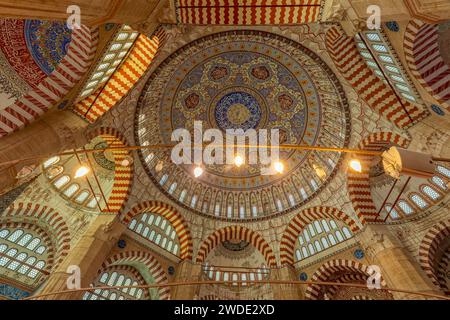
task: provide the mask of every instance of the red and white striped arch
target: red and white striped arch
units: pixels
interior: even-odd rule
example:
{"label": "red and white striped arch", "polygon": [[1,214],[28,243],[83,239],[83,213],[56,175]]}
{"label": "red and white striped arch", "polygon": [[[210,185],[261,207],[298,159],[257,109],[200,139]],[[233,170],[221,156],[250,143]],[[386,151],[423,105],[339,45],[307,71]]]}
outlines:
{"label": "red and white striped arch", "polygon": [[177,234],[180,244],[180,258],[187,260],[192,260],[193,254],[193,250],[192,237],[188,225],[181,214],[178,212],[171,206],[162,202],[156,201],[146,201],[135,206],[128,212],[122,216],[121,220],[128,225],[133,218],[135,216],[145,212],[153,213],[158,214],[165,218],[171,223]]}
{"label": "red and white striped arch", "polygon": [[[362,155],[357,156],[361,163],[362,167],[362,171],[361,174],[350,169],[348,173],[348,188],[349,196],[352,202],[353,207],[359,219],[362,223],[375,221],[377,219],[378,213],[372,198],[369,177],[370,166],[374,156]],[[378,132],[370,135],[363,140],[359,145],[360,150],[380,151],[389,146],[396,145],[406,149],[409,144],[410,140],[404,138],[397,134],[390,132]]]}
{"label": "red and white striped arch", "polygon": [[[334,259],[326,262],[315,272],[311,278],[312,281],[318,281],[325,282],[330,281],[342,283],[360,283],[366,280],[371,274],[368,270],[369,267],[356,261],[341,259]],[[323,299],[323,293],[319,284],[309,284],[306,289],[305,298],[311,300],[316,300]],[[327,286],[327,292],[334,294],[339,287],[337,286]],[[383,279],[381,281],[382,286],[387,285]]]}
{"label": "red and white striped arch", "polygon": [[294,250],[296,241],[299,235],[307,225],[316,220],[323,219],[336,219],[344,222],[354,233],[360,230],[358,226],[354,220],[342,211],[336,208],[321,206],[319,207],[314,207],[306,209],[302,211],[294,217],[286,228],[283,234],[280,245],[280,257],[282,265],[289,264],[294,264]]}
{"label": "red and white striped arch", "polygon": [[[128,198],[131,187],[133,175],[133,166],[131,162],[127,167],[122,164],[126,157],[131,157],[130,151],[126,150],[112,150],[111,152],[114,157],[115,166],[113,187],[110,195],[107,201],[108,205],[103,210],[103,212],[120,213]],[[90,140],[96,137],[101,137],[108,145],[108,147],[117,148],[122,148],[128,146],[128,144],[125,138],[118,130],[107,127],[100,127],[91,132],[87,135]]]}
{"label": "red and white striped arch", "polygon": [[179,22],[186,24],[209,25],[213,24],[222,25],[271,25],[312,23],[320,20],[321,13],[321,9],[324,4],[324,0],[250,0],[243,1],[231,0],[177,0],[176,4],[177,18]]}
{"label": "red and white striped arch", "polygon": [[40,228],[47,232],[51,238],[55,248],[54,267],[57,267],[63,260],[67,256],[70,249],[70,233],[67,225],[61,214],[52,208],[38,204],[26,203],[14,203],[3,212],[0,216],[0,221],[14,222],[14,218],[20,218],[21,220],[19,224],[22,223],[36,224]]}
{"label": "red and white striped arch", "polygon": [[42,116],[51,107],[66,95],[77,83],[83,76],[89,68],[94,58],[97,47],[98,39],[98,30],[83,26],[79,29],[72,30],[72,38],[66,55],[54,71],[46,78],[26,95],[8,107],[0,111],[0,138],[18,130]]}
{"label": "red and white striped arch", "polygon": [[[358,50],[354,39],[347,36],[343,30],[333,25],[328,31],[326,35],[326,44],[330,55],[334,63],[343,76],[369,106],[378,113],[393,123],[400,128],[406,128],[416,123],[428,115],[428,111],[421,109],[417,106],[405,100],[401,100],[397,97],[396,93],[379,78],[374,73],[368,66]],[[409,113],[405,113],[405,108]],[[407,116],[409,115],[413,121]]]}
{"label": "red and white striped arch", "polygon": [[264,257],[269,267],[276,267],[276,259],[271,247],[261,235],[251,230],[241,226],[229,226],[213,232],[207,239],[205,239],[202,243],[199,248],[196,260],[197,263],[203,263],[206,259],[209,253],[220,243],[225,241],[234,239],[246,241],[255,247]]}
{"label": "red and white striped arch", "polygon": [[84,119],[91,123],[95,122],[118,103],[121,99],[127,95],[148,69],[160,48],[166,40],[167,35],[164,28],[160,27],[151,38],[147,38],[144,34],[139,35],[130,52],[118,69],[104,85],[97,89],[94,93],[75,104],[72,111]]}
{"label": "red and white striped arch", "polygon": [[442,59],[439,46],[438,37],[438,26],[429,24],[416,19],[411,21],[407,26],[404,37],[404,47],[406,60],[412,73],[429,93],[443,106],[450,111],[450,66]]}
{"label": "red and white striped arch", "polygon": [[439,267],[438,254],[443,253],[442,257],[444,264],[448,263],[449,256],[446,256],[448,252],[447,248],[441,247],[442,243],[449,239],[450,235],[450,219],[439,222],[430,229],[424,237],[419,248],[419,261],[422,268],[425,272],[428,275],[435,285],[442,288],[442,284],[446,284],[446,279],[441,279],[439,272]]}
{"label": "red and white striped arch", "polygon": [[156,284],[160,284],[161,285],[158,290],[160,300],[166,300],[170,299],[170,288],[163,285],[169,283],[165,272],[160,264],[157,259],[150,254],[146,252],[138,251],[126,251],[114,255],[108,258],[102,265],[102,266],[98,272],[99,275],[104,270],[111,266],[120,265],[127,265],[131,263],[139,263],[144,265],[148,270]]}

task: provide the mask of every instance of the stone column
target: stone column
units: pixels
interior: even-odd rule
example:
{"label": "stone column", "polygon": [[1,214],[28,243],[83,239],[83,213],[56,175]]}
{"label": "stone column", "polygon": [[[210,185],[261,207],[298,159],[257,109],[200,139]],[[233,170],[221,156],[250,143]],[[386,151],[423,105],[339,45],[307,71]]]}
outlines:
{"label": "stone column", "polygon": [[[380,225],[366,225],[365,230],[358,235],[359,241],[366,253],[368,259],[372,261],[372,264],[380,267],[384,279],[390,288],[407,290],[417,292],[441,294],[428,277],[420,267],[418,263],[403,246],[397,238],[390,232],[386,226]],[[423,297],[413,294],[397,292],[392,292],[395,299],[423,299]]]}
{"label": "stone column", "polygon": [[[61,265],[55,270],[51,274],[40,291],[35,294],[44,294],[67,290],[67,280],[70,275],[67,272],[69,266],[78,266],[81,271],[81,287],[86,288],[93,282],[97,275],[98,270],[109,255],[113,247],[117,242],[120,236],[125,231],[126,226],[118,221],[117,216],[107,215],[99,215],[91,224],[86,232],[70,251],[69,255],[65,258]],[[48,296],[42,298],[48,300],[80,300],[85,292],[74,292],[65,294]]]}
{"label": "stone column", "polygon": [[[273,292],[273,296],[274,300],[300,300],[304,299],[304,295],[302,289],[300,285],[276,284],[271,284]],[[298,280],[297,279],[295,269],[291,266],[285,266],[278,269],[272,269],[270,272],[270,280],[294,281]]]}
{"label": "stone column", "polygon": [[[174,282],[179,282],[200,281],[201,279],[202,266],[191,261],[185,260],[180,262],[177,268]],[[172,300],[193,300],[196,295],[198,295],[200,287],[199,285],[182,285],[184,286],[171,287],[171,296]]]}
{"label": "stone column", "polygon": [[9,163],[5,165],[0,165],[0,193],[5,190],[13,186],[17,181],[16,177],[18,172],[25,166],[36,165],[42,162],[42,159],[33,159],[16,163],[11,162],[20,159],[38,157],[50,157],[56,153],[82,146],[88,143],[83,133],[89,124],[70,111],[59,111],[55,110],[50,112],[40,119],[28,126],[7,136],[0,138],[0,163]]}

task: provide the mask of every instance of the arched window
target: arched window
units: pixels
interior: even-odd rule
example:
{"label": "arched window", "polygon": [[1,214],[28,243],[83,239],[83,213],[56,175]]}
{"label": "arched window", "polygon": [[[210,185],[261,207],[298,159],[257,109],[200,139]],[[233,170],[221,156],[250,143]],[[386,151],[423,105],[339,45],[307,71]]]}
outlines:
{"label": "arched window", "polygon": [[161,216],[157,215],[150,213],[143,213],[133,218],[129,224],[128,229],[132,230],[151,242],[152,242],[169,252],[178,256],[179,240],[176,235],[176,231],[173,226],[168,220]]}
{"label": "arched window", "polygon": [[83,202],[87,200],[86,199],[90,196],[90,192],[86,190],[83,190],[83,191],[79,193],[77,197],[75,198],[75,202],[79,203],[80,204],[85,203]]}
{"label": "arched window", "polygon": [[89,208],[94,208],[98,207],[99,202],[101,198],[101,196],[99,195],[94,196],[96,197],[92,197],[92,199],[88,202],[86,206]]}
{"label": "arched window", "polygon": [[81,187],[77,184],[72,184],[63,192],[65,196],[69,197],[69,198],[73,196],[80,188]]}
{"label": "arched window", "polygon": [[227,211],[227,216],[228,218],[232,218],[233,210],[232,206],[228,206]]}
{"label": "arched window", "polygon": [[310,242],[310,244],[308,244],[308,249],[311,255],[314,255],[315,253],[315,251],[313,246]]}
{"label": "arched window", "polygon": [[438,176],[434,176],[431,180],[432,182],[442,190],[447,190],[448,188],[444,181],[439,177]]}
{"label": "arched window", "polygon": [[428,204],[422,197],[417,194],[412,194],[410,198],[419,208],[423,209],[427,207],[428,205]]}
{"label": "arched window", "polygon": [[220,216],[221,206],[221,205],[218,201],[215,206],[215,214],[216,216]]}
{"label": "arched window", "polygon": [[236,287],[238,279],[238,275],[235,273],[233,273],[232,278],[234,287],[235,285]]}
{"label": "arched window", "polygon": [[242,282],[243,280],[242,285],[245,286],[246,285],[247,275],[246,274],[242,274],[241,277]]}
{"label": "arched window", "polygon": [[327,239],[324,237],[321,238],[322,245],[324,249],[327,249],[329,246]]}
{"label": "arched window", "polygon": [[175,181],[170,187],[168,192],[171,194],[174,194],[172,193],[176,190],[177,184]]}
{"label": "arched window", "polygon": [[45,169],[48,168],[53,165],[59,162],[60,161],[60,157],[56,156],[54,157],[53,157],[47,160],[43,163],[43,166]]}
{"label": "arched window", "polygon": [[450,178],[450,170],[443,166],[438,165],[437,167],[437,171],[443,175],[444,176],[448,178]]}
{"label": "arched window", "polygon": [[279,199],[276,200],[278,210],[281,211],[283,210],[283,206],[281,200]]}
{"label": "arched window", "polygon": [[[0,276],[3,275],[17,281],[23,282],[27,284],[35,283],[41,279],[44,275],[43,271],[46,266],[46,262],[48,258],[48,248],[43,242],[39,235],[32,231],[19,229],[12,229],[5,227],[0,227]],[[27,276],[24,280],[20,280],[20,275]]]}
{"label": "arched window", "polygon": [[402,200],[398,202],[398,204],[401,210],[407,215],[414,213],[414,210],[412,208],[406,201]]}
{"label": "arched window", "polygon": [[388,215],[390,213],[391,218],[395,219],[399,218],[398,212],[393,208],[392,207],[391,205],[386,205],[385,208]]}
{"label": "arched window", "polygon": [[183,202],[186,196],[187,192],[185,189],[183,189],[180,195],[179,200],[181,202]]}
{"label": "arched window", "polygon": [[331,234],[329,234],[328,237],[330,242],[332,246],[336,245],[337,243],[333,235]]}
{"label": "arched window", "polygon": [[304,258],[307,258],[309,255],[307,250],[306,247],[302,247],[302,253]]}
{"label": "arched window", "polygon": [[350,231],[347,227],[343,227],[342,231],[344,235],[347,239],[349,239],[353,236],[352,235]]}
{"label": "arched window", "polygon": [[70,180],[69,176],[65,175],[66,176],[63,176],[59,178],[54,182],[54,186],[59,189],[68,183]]}
{"label": "arched window", "polygon": [[336,231],[335,234],[338,241],[339,242],[345,241],[344,240],[344,239],[341,232],[340,231]]}
{"label": "arched window", "polygon": [[338,227],[335,221],[334,220],[330,220],[329,222],[331,226],[331,228],[335,229],[339,228]]}
{"label": "arched window", "polygon": [[197,195],[194,194],[191,199],[191,207],[195,208],[197,201]]}
{"label": "arched window", "polygon": [[166,174],[164,174],[161,178],[159,184],[160,182],[161,187],[162,186],[166,183],[168,179],[168,175]]}
{"label": "arched window", "polygon": [[295,199],[293,195],[291,194],[289,194],[288,197],[290,205],[293,206],[296,204],[295,201]]}
{"label": "arched window", "polygon": [[317,253],[318,252],[322,251],[322,249],[318,240],[317,239],[314,243],[314,245]]}
{"label": "arched window", "polygon": [[252,213],[253,217],[257,217],[258,213],[257,207],[256,206],[252,206]]}
{"label": "arched window", "polygon": [[330,232],[330,228],[326,220],[322,220],[321,223],[322,221],[322,225],[325,231],[326,232]]}
{"label": "arched window", "polygon": [[434,201],[440,198],[441,196],[435,189],[428,185],[426,185],[422,187],[422,192],[426,194],[430,199]]}
{"label": "arched window", "polygon": [[323,232],[321,227],[321,223],[317,220],[315,222],[314,220],[314,224],[316,231],[317,229],[318,234],[322,233]]}
{"label": "arched window", "polygon": [[[113,288],[109,289],[97,289],[93,291],[87,292],[83,295],[83,300],[138,300],[146,298],[145,291],[139,288]],[[144,280],[137,276],[138,271],[134,269],[134,274],[128,271],[116,270],[118,271],[110,272],[106,271],[100,274],[96,281],[94,283],[96,287],[107,286],[137,286],[145,284]]]}
{"label": "arched window", "polygon": [[296,257],[298,261],[302,260],[302,257],[301,252],[298,248],[296,251]]}
{"label": "arched window", "polygon": [[300,188],[300,192],[302,196],[302,197],[305,201],[308,197],[308,196],[304,188]]}
{"label": "arched window", "polygon": [[310,182],[312,187],[314,191],[317,191],[318,190],[318,186],[315,180],[313,179],[311,179]]}

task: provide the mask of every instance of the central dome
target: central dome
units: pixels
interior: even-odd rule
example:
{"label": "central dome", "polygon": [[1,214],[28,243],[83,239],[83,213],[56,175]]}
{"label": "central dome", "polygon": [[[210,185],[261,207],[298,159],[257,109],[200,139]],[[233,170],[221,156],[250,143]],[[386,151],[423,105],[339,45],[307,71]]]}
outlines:
{"label": "central dome", "polygon": [[255,98],[255,94],[252,94],[249,89],[245,90],[242,88],[234,88],[223,94],[220,95],[220,99],[211,110],[213,111],[214,119],[219,128],[225,131],[231,129],[242,129],[245,131],[249,129],[256,129],[261,121],[262,113],[261,107],[262,99]]}
{"label": "central dome", "polygon": [[[139,101],[136,118],[136,141],[141,145],[173,143],[171,137],[173,131],[183,127],[194,134],[194,122],[201,121],[203,130],[218,129],[222,131],[241,129],[245,131],[251,129],[279,129],[280,143],[317,146],[346,147],[349,130],[348,107],[342,88],[333,73],[317,55],[294,41],[273,34],[257,31],[234,31],[220,33],[197,40],[180,49],[165,60],[150,78]],[[245,219],[265,217],[290,210],[301,205],[317,193],[332,177],[341,158],[341,154],[336,153],[286,150],[279,153],[285,167],[285,173],[281,175],[261,175],[260,164],[245,164],[239,168],[225,164],[205,165],[205,173],[200,178],[194,178],[192,165],[176,165],[170,161],[170,152],[156,152],[141,150],[140,156],[150,176],[160,189],[179,204],[196,212],[221,218]]]}

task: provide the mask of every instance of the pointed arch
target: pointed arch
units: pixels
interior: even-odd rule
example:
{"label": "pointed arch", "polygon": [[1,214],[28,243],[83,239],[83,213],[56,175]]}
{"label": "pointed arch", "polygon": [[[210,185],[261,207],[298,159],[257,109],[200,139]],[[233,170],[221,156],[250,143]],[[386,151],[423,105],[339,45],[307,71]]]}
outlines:
{"label": "pointed arch", "polygon": [[[359,155],[358,158],[361,162],[362,166],[362,170],[361,174],[350,169],[347,176],[348,182],[348,191],[354,209],[358,217],[362,223],[375,221],[377,217],[377,210],[372,198],[369,180],[369,168],[374,156]],[[410,140],[391,132],[378,132],[371,134],[360,142],[359,149],[364,150],[379,151],[386,147],[393,145],[396,145],[403,148],[407,148],[410,142]]]}
{"label": "pointed arch", "polygon": [[[340,28],[333,26],[328,31],[326,35],[326,43],[328,51],[337,69],[368,105],[374,110],[400,128],[407,128],[416,123],[428,115],[428,111],[420,109],[407,101],[399,100],[393,89],[388,86],[379,78],[374,73],[366,64],[359,52],[353,38],[347,36],[344,31]],[[402,104],[412,119],[412,122],[403,109]]]}
{"label": "pointed arch", "polygon": [[186,260],[192,260],[193,254],[193,248],[191,232],[187,224],[182,215],[171,206],[162,202],[156,201],[146,201],[135,206],[120,218],[122,222],[128,225],[134,216],[145,212],[149,212],[159,214],[170,222],[174,228],[180,241],[180,258]]}
{"label": "pointed arch", "polygon": [[280,254],[281,264],[294,264],[294,251],[296,240],[304,228],[309,224],[316,220],[321,219],[328,218],[340,220],[350,228],[352,232],[358,232],[360,229],[356,222],[350,217],[342,211],[336,208],[330,207],[320,206],[306,209],[297,214],[290,222],[283,233],[280,245]]}
{"label": "pointed arch", "polygon": [[[106,259],[106,260],[102,265],[97,274],[101,274],[102,271],[111,266],[120,265],[126,265],[129,263],[140,263],[146,266],[146,267],[157,284],[164,284],[169,283],[165,272],[160,264],[157,259],[150,254],[146,252],[138,251],[128,251],[124,252],[118,253]],[[170,299],[170,288],[166,286],[161,286],[158,290],[160,300],[166,300]]]}
{"label": "pointed arch", "polygon": [[[107,207],[103,209],[103,212],[120,213],[128,198],[131,187],[133,175],[133,163],[126,166],[122,165],[126,157],[132,157],[130,151],[126,150],[111,150],[112,155],[113,153],[115,166],[114,173],[114,181],[112,190],[107,202]],[[118,130],[107,127],[101,127],[92,131],[87,134],[88,139],[92,139],[96,137],[101,137],[108,145],[110,147],[122,148],[128,146],[128,143],[123,135]]]}
{"label": "pointed arch", "polygon": [[[448,292],[450,288],[447,288],[446,283],[446,279],[442,279],[440,273],[441,261],[446,265],[448,264],[448,248],[442,248],[443,243],[450,238],[450,219],[442,221],[431,227],[422,240],[419,249],[419,262],[422,268],[435,285]],[[439,257],[439,253],[443,253],[442,257]]]}
{"label": "pointed arch", "polygon": [[62,60],[54,71],[26,95],[10,106],[0,111],[0,138],[9,134],[27,125],[40,117],[69,92],[83,76],[90,66],[95,56],[98,40],[98,29],[91,29],[85,26],[81,26],[81,28],[72,31],[72,38],[66,55]]}
{"label": "pointed arch", "polygon": [[264,257],[269,267],[274,267],[277,265],[274,253],[273,253],[272,249],[265,239],[259,234],[251,230],[244,227],[234,225],[236,226],[230,226],[217,230],[201,243],[197,254],[196,263],[203,263],[210,252],[220,243],[227,240],[234,239],[243,240],[248,242],[254,246]]}
{"label": "pointed arch", "polygon": [[34,224],[46,231],[52,238],[52,240],[55,244],[54,269],[63,261],[63,259],[67,256],[70,249],[70,238],[71,240],[69,229],[64,219],[60,213],[52,208],[38,204],[26,203],[17,203],[10,206],[2,213],[0,215],[0,222],[2,221],[14,223],[15,218],[19,218],[22,220],[17,222],[17,225],[24,223]]}
{"label": "pointed arch", "polygon": [[[348,282],[355,283],[359,282],[364,283],[371,274],[369,271],[369,266],[360,263],[355,261],[342,259],[329,260],[317,269],[311,278],[312,281],[320,281],[325,282],[329,280],[343,283]],[[312,300],[316,300],[323,299],[323,293],[320,285],[314,284],[309,284],[306,289],[305,295],[305,299]],[[337,291],[338,287],[331,286],[327,287],[327,291],[333,294]],[[381,285],[384,286],[386,285],[385,281],[381,278]]]}
{"label": "pointed arch", "polygon": [[404,43],[405,57],[412,74],[416,77],[422,86],[443,106],[450,112],[450,66],[446,64],[441,55],[438,40],[438,25],[432,25],[416,19],[411,21],[407,26],[404,37]]}

